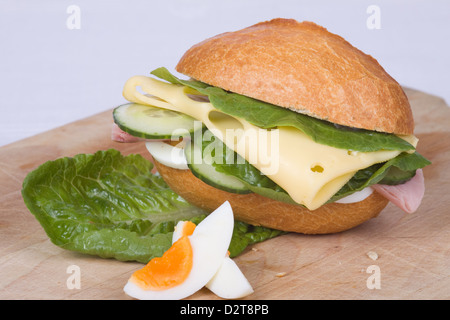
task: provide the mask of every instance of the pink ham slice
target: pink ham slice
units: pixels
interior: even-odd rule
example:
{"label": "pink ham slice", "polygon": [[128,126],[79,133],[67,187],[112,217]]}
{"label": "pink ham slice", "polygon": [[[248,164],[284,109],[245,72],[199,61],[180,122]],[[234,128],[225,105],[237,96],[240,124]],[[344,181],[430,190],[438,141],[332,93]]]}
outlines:
{"label": "pink ham slice", "polygon": [[372,188],[389,200],[404,211],[408,213],[412,213],[416,211],[420,204],[424,195],[425,189],[423,172],[422,169],[418,169],[415,176],[412,179],[405,183],[400,185],[373,185]]}
{"label": "pink ham slice", "polygon": [[[147,139],[136,137],[126,132],[119,128],[117,124],[113,123],[111,131],[111,139],[114,141],[124,143],[132,143],[142,141],[148,141]],[[150,153],[145,154],[149,160],[153,163],[153,158]],[[154,175],[157,171],[156,167],[154,166],[151,172],[152,172]],[[151,140],[154,141],[167,141],[165,140]]]}
{"label": "pink ham slice", "polygon": [[126,143],[130,143],[142,141],[142,139],[134,136],[120,129],[117,124],[113,123],[111,133],[111,138],[113,141]]}

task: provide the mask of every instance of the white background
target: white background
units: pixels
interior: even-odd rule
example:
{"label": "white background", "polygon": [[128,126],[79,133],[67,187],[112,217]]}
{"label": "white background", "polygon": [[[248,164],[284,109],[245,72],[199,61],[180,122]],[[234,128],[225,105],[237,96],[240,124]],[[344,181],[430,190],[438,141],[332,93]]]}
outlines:
{"label": "white background", "polygon": [[[83,0],[0,0],[0,146],[112,108],[125,101],[121,95],[124,82],[133,75],[147,74],[156,67],[164,66],[172,71],[182,54],[192,45],[218,33],[240,29],[261,21],[279,17],[313,21],[342,36],[358,48],[376,58],[380,63],[400,84],[440,96],[450,103],[450,1],[392,1],[364,0],[342,1],[226,0],[107,1]],[[73,4],[80,8],[80,29],[69,29],[66,24],[70,16],[66,9]],[[380,7],[380,29],[368,29],[367,20],[372,15],[366,12],[370,4]]]}

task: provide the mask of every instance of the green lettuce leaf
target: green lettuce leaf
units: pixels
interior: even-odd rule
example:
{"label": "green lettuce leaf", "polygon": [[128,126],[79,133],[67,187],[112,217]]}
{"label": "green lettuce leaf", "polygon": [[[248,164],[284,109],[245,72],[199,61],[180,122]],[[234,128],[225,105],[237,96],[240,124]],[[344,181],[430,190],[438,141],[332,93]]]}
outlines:
{"label": "green lettuce leaf", "polygon": [[[202,153],[203,156],[215,160],[212,164],[216,171],[236,177],[245,184],[249,191],[253,192],[272,199],[292,204],[297,204],[287,193],[287,192],[265,175],[247,161],[227,147],[221,140],[215,137],[211,138],[212,134],[202,134],[203,140],[201,141]],[[410,179],[414,176],[417,169],[422,168],[430,164],[430,162],[417,152],[411,153],[403,153],[386,162],[373,165],[369,167],[358,171],[328,202],[333,202],[371,185],[379,183],[382,184],[398,184],[403,183]],[[216,154],[216,151],[221,151],[221,154]],[[404,172],[399,176],[398,171]]]}
{"label": "green lettuce leaf", "polygon": [[[432,163],[417,152],[413,153],[402,153],[396,157],[384,163],[376,164],[364,169],[358,171],[347,184],[342,187],[328,202],[333,202],[339,199],[361,190],[369,186],[376,184],[387,184],[392,185],[404,183],[415,175],[415,171]],[[401,171],[405,173],[403,176],[407,176],[410,178],[398,180],[397,171]]]}
{"label": "green lettuce leaf", "polygon": [[254,125],[265,129],[274,128],[282,126],[289,126],[297,128],[310,137],[316,142],[322,144],[338,148],[357,151],[368,152],[382,150],[394,150],[405,151],[414,150],[413,146],[404,140],[393,134],[384,133],[360,129],[338,126],[330,122],[318,119],[267,103],[235,93],[228,92],[220,88],[211,86],[207,84],[194,80],[182,80],[174,76],[165,68],[161,67],[150,73],[173,84],[178,84],[187,86],[196,90],[202,94],[207,95],[210,101],[215,108],[231,116],[244,119]]}
{"label": "green lettuce leaf", "polygon": [[[155,257],[161,256],[171,245],[172,235],[175,224],[181,220],[190,220],[197,224],[205,217],[207,213],[191,205],[171,190],[159,175],[151,174],[153,164],[139,155],[122,156],[119,151],[111,149],[104,151],[99,151],[94,154],[80,154],[73,157],[66,157],[46,162],[28,174],[23,183],[22,196],[27,207],[40,223],[52,242],[60,247],[78,252],[126,261],[132,260],[144,263]],[[281,231],[253,227],[237,222],[230,248],[230,255],[233,257],[239,254],[249,245],[279,235]]]}

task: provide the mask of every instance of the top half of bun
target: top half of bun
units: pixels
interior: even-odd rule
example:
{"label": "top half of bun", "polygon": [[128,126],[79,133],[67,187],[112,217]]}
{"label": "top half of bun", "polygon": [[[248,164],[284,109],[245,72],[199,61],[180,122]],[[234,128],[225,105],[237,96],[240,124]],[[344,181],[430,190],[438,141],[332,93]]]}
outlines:
{"label": "top half of bun", "polygon": [[383,132],[408,135],[413,134],[414,122],[409,102],[402,88],[379,64],[375,59],[354,47],[342,38],[311,22],[299,22],[288,19],[275,19],[270,21],[262,22],[244,29],[217,35],[193,46],[183,56],[176,67],[177,71],[202,82],[315,117],[346,126]]}

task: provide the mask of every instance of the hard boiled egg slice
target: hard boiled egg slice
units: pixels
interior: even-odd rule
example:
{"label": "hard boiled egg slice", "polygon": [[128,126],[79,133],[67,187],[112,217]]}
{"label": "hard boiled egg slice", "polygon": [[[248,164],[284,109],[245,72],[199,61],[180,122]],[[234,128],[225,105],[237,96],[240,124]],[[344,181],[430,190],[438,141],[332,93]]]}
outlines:
{"label": "hard boiled egg slice", "polygon": [[360,191],[358,191],[350,195],[340,199],[334,202],[339,203],[346,204],[358,202],[365,200],[368,197],[373,193],[373,188],[369,187],[367,187]]}
{"label": "hard boiled egg slice", "polygon": [[[221,266],[211,280],[206,285],[206,287],[218,296],[225,299],[236,299],[244,297],[254,292],[252,286],[234,261],[227,254],[223,259]],[[179,221],[174,230],[172,242],[174,243],[185,235],[189,235],[195,230],[195,224],[189,221]]]}
{"label": "hard boiled egg slice", "polygon": [[174,230],[172,238],[172,244],[176,242],[178,240],[183,236],[188,236],[192,235],[196,227],[196,226],[193,222],[189,221],[179,221],[175,227]]}
{"label": "hard boiled egg slice", "polygon": [[244,297],[254,292],[253,288],[247,279],[237,265],[231,258],[227,256],[224,259],[221,266],[217,272],[214,276],[206,285],[206,287],[218,296],[225,299],[236,299]]}
{"label": "hard boiled egg slice", "polygon": [[187,161],[184,153],[184,149],[176,147],[162,141],[150,141],[145,144],[147,149],[154,159],[155,159],[163,165],[177,169],[185,170],[188,169]]}
{"label": "hard boiled egg slice", "polygon": [[234,224],[234,218],[230,204],[225,202],[196,226],[191,236],[184,235],[167,250],[162,257],[153,259],[143,268],[133,273],[124,288],[125,293],[134,298],[145,300],[153,299],[158,300],[162,299],[167,300],[182,299],[191,295],[206,285],[213,277],[222,264],[231,240]]}

